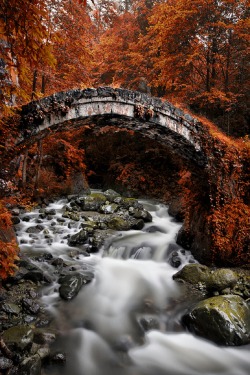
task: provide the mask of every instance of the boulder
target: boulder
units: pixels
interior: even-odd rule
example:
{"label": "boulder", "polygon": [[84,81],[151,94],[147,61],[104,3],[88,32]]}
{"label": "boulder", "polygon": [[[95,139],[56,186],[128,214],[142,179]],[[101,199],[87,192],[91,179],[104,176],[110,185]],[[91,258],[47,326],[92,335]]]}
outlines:
{"label": "boulder", "polygon": [[101,206],[100,208],[100,212],[106,214],[112,214],[116,212],[117,211],[119,207],[118,205],[114,203],[109,203],[111,204],[106,204]]}
{"label": "boulder", "polygon": [[121,196],[120,195],[120,194],[111,189],[109,189],[105,191],[104,190],[103,194],[109,202],[114,202],[115,199]]}
{"label": "boulder", "polygon": [[151,214],[147,211],[143,209],[133,208],[135,207],[130,207],[129,210],[129,214],[135,218],[136,219],[141,219],[145,222],[152,222],[152,218]]}
{"label": "boulder", "polygon": [[144,227],[144,221],[141,219],[134,219],[131,223],[131,229],[140,230]]}
{"label": "boulder", "polygon": [[123,218],[119,216],[115,216],[111,218],[107,223],[108,228],[113,230],[122,231],[126,231],[130,229],[131,227],[130,223],[128,221]]}
{"label": "boulder", "polygon": [[0,357],[0,371],[2,371],[10,369],[13,365],[13,361],[9,359],[4,357]]}
{"label": "boulder", "polygon": [[6,345],[12,350],[22,350],[30,348],[32,344],[33,340],[33,331],[31,327],[27,326],[21,326],[23,325],[19,326],[14,326],[10,328],[3,332],[2,337]]}
{"label": "boulder", "polygon": [[181,280],[189,283],[195,286],[199,287],[201,283],[205,288],[210,276],[210,271],[208,267],[200,264],[195,263],[193,264],[189,264],[185,265],[182,269],[175,274],[173,275],[173,279],[176,280]]}
{"label": "boulder", "polygon": [[143,210],[143,205],[139,203],[137,199],[133,198],[128,198],[118,197],[114,199],[114,203],[115,203],[124,208],[128,210],[128,209],[132,208],[132,207],[136,209]]}
{"label": "boulder", "polygon": [[237,283],[239,279],[239,276],[237,272],[231,269],[223,268],[219,268],[214,270],[204,265],[195,263],[186,265],[178,272],[173,276],[173,279],[178,280],[182,280],[195,286],[196,287],[205,289],[207,292],[214,293],[212,292],[222,293],[226,289],[231,290]]}
{"label": "boulder", "polygon": [[87,242],[88,238],[88,232],[84,229],[81,230],[75,234],[71,236],[68,240],[69,247],[70,246],[75,246],[83,244]]}
{"label": "boulder", "polygon": [[250,343],[250,307],[240,296],[232,295],[225,295],[223,296],[217,296],[206,299],[198,303],[188,312],[183,316],[182,321],[185,326],[192,332],[202,337],[212,341],[220,345],[244,345]]}
{"label": "boulder", "polygon": [[32,234],[36,234],[41,232],[44,228],[44,226],[43,225],[39,225],[39,224],[35,226],[32,226],[26,229],[26,232]]}
{"label": "boulder", "polygon": [[219,268],[211,272],[208,284],[207,286],[208,290],[214,291],[218,291],[220,292],[227,288],[232,288],[236,285],[239,278],[238,273],[233,270],[225,268]]}
{"label": "boulder", "polygon": [[79,198],[76,202],[83,210],[88,211],[99,211],[100,207],[107,201],[107,199],[105,195],[101,193],[93,193],[84,197]]}
{"label": "boulder", "polygon": [[59,278],[59,282],[61,285],[59,289],[59,293],[61,298],[65,300],[70,300],[74,298],[78,293],[83,285],[88,283],[93,279],[94,275],[93,273],[91,274],[90,272],[86,272],[86,274],[75,273],[66,275]]}

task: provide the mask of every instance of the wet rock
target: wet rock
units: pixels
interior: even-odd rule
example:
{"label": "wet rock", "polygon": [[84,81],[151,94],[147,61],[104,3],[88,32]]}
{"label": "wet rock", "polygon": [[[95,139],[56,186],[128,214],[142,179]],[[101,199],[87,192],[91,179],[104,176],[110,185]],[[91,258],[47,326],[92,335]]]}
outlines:
{"label": "wet rock", "polygon": [[184,315],[182,320],[185,326],[192,332],[198,335],[221,345],[244,345],[250,343],[250,307],[240,296],[232,295],[227,295],[225,296],[218,296],[209,298],[200,302],[192,308],[189,312]]}
{"label": "wet rock", "polygon": [[23,319],[24,322],[28,324],[30,324],[36,320],[36,317],[29,315],[25,315]]}
{"label": "wet rock", "polygon": [[20,217],[14,216],[13,215],[12,220],[13,225],[16,225],[20,223],[22,221],[18,218]]}
{"label": "wet rock", "polygon": [[179,272],[177,272],[173,277],[173,279],[178,280],[182,280],[191,284],[201,289],[201,287],[205,290],[210,293],[220,293],[224,290],[228,288],[233,288],[237,283],[239,279],[239,276],[237,272],[230,269],[222,268],[217,269],[213,270],[206,266],[195,263],[184,266]]}
{"label": "wet rock", "polygon": [[117,211],[119,207],[118,205],[114,203],[109,203],[111,204],[106,204],[101,206],[99,211],[102,213],[107,214],[112,214],[116,212],[117,212]]}
{"label": "wet rock", "polygon": [[29,222],[31,219],[31,217],[29,216],[24,216],[22,219],[22,221]]}
{"label": "wet rock", "polygon": [[34,343],[41,345],[49,344],[53,343],[56,339],[56,335],[54,331],[43,328],[36,328],[34,331]]}
{"label": "wet rock", "polygon": [[85,222],[81,223],[81,226],[82,228],[87,230],[87,228],[92,228],[93,230],[97,228],[98,228],[98,223],[96,221],[86,220]]}
{"label": "wet rock", "polygon": [[129,210],[130,215],[137,219],[141,219],[145,222],[152,222],[152,218],[151,214],[147,211],[142,209],[137,209],[133,207],[130,207]]}
{"label": "wet rock", "polygon": [[121,196],[120,195],[120,194],[111,189],[109,189],[105,191],[104,190],[103,194],[109,202],[114,202],[115,199]]}
{"label": "wet rock", "polygon": [[113,230],[122,231],[126,231],[130,229],[130,227],[131,227],[129,222],[123,218],[118,216],[114,216],[116,217],[112,217],[107,223],[108,228]]}
{"label": "wet rock", "polygon": [[126,335],[124,335],[114,342],[113,347],[116,351],[124,353],[127,353],[134,345],[134,343],[131,337]]}
{"label": "wet rock", "polygon": [[46,262],[51,260],[53,259],[53,255],[50,253],[46,251],[41,251],[43,252],[36,252],[34,256],[32,258],[36,261],[42,262]]}
{"label": "wet rock", "polygon": [[139,322],[142,327],[144,331],[148,331],[154,329],[158,329],[160,328],[160,324],[158,319],[156,318],[158,317],[150,316],[147,316],[140,318]]}
{"label": "wet rock", "polygon": [[28,298],[23,298],[22,304],[24,309],[26,310],[26,312],[36,315],[39,313],[40,309],[40,305],[33,300]]}
{"label": "wet rock", "polygon": [[0,302],[4,301],[7,297],[6,293],[1,287],[0,289]]}
{"label": "wet rock", "polygon": [[179,231],[177,235],[176,242],[179,245],[188,250],[190,250],[191,246],[193,242],[193,237],[189,232],[185,230],[183,226],[182,227]]}
{"label": "wet rock", "polygon": [[182,222],[184,219],[184,210],[183,206],[182,201],[179,197],[177,197],[170,202],[168,210],[169,215],[174,217],[177,221]]}
{"label": "wet rock", "polygon": [[57,217],[56,219],[58,223],[65,223],[66,222],[65,218]]}
{"label": "wet rock", "polygon": [[114,199],[114,203],[115,203],[124,208],[128,210],[132,208],[136,209],[143,210],[143,205],[138,202],[139,201],[134,198],[128,198],[118,197]]}
{"label": "wet rock", "polygon": [[26,358],[25,359],[21,364],[20,369],[20,375],[41,375],[41,359],[39,355],[38,354],[34,355],[34,356]]}
{"label": "wet rock", "polygon": [[2,310],[7,313],[9,314],[13,314],[18,315],[20,313],[21,309],[17,304],[11,303],[4,303],[2,307]]}
{"label": "wet rock", "polygon": [[169,259],[168,260],[168,261],[172,267],[177,268],[182,264],[180,263],[182,263],[179,255],[177,251],[173,251],[170,255]]}
{"label": "wet rock", "polygon": [[43,348],[39,348],[37,351],[37,353],[42,360],[44,360],[44,359],[49,357],[50,353],[50,349],[47,347],[41,347]]}
{"label": "wet rock", "polygon": [[50,364],[60,366],[64,366],[66,362],[66,355],[65,353],[57,352],[58,353],[54,353],[49,356],[48,361]]}
{"label": "wet rock", "polygon": [[213,271],[211,271],[210,277],[207,283],[207,289],[210,290],[221,291],[227,288],[231,288],[235,286],[239,278],[238,273],[230,269],[222,268]]}
{"label": "wet rock", "polygon": [[20,325],[22,326],[15,326],[10,328],[3,332],[2,337],[6,345],[12,350],[21,350],[28,349],[31,347],[33,339],[33,330],[28,326],[24,326]]}
{"label": "wet rock", "polygon": [[39,224],[38,225],[27,228],[26,231],[27,233],[34,234],[40,233],[44,228],[44,226]]}
{"label": "wet rock", "polygon": [[210,276],[210,271],[208,267],[204,265],[198,264],[194,263],[196,264],[189,264],[184,266],[180,271],[173,275],[173,279],[176,280],[182,280],[189,283],[193,285],[199,286],[202,282],[205,288],[207,280],[209,280]]}
{"label": "wet rock", "polygon": [[38,328],[42,328],[48,326],[50,322],[50,319],[47,317],[43,317],[43,316],[41,317],[37,320],[35,325],[37,329]]}
{"label": "wet rock", "polygon": [[5,370],[6,370],[10,369],[13,365],[13,361],[10,359],[4,357],[0,357],[0,371]]}
{"label": "wet rock", "polygon": [[23,277],[26,280],[30,280],[36,283],[41,282],[48,283],[52,283],[52,278],[41,270],[37,268],[38,269],[34,269],[27,272]]}
{"label": "wet rock", "polygon": [[66,275],[59,278],[59,282],[61,285],[59,289],[59,294],[62,299],[66,300],[70,300],[74,298],[79,292],[83,284],[86,284],[92,280],[92,278],[88,277],[84,277],[82,274],[78,273],[73,273],[75,274]]}
{"label": "wet rock", "polygon": [[106,230],[98,229],[94,231],[93,237],[90,238],[90,243],[91,247],[86,251],[93,253],[98,251],[104,243],[105,241],[113,232],[112,230]]}
{"label": "wet rock", "polygon": [[78,222],[80,219],[80,214],[76,212],[71,212],[67,211],[61,216],[64,218],[69,218],[70,220]]}
{"label": "wet rock", "polygon": [[49,209],[45,210],[46,215],[50,215],[51,216],[56,215],[56,210],[54,209]]}
{"label": "wet rock", "polygon": [[84,229],[82,229],[82,230],[75,234],[71,236],[68,240],[69,247],[70,246],[74,246],[83,244],[87,242],[89,235],[88,237],[88,232]]}
{"label": "wet rock", "polygon": [[98,193],[93,193],[84,197],[79,198],[76,202],[83,210],[90,211],[99,211],[100,207],[107,201],[107,199],[104,194]]}
{"label": "wet rock", "polygon": [[64,262],[62,258],[55,258],[57,259],[53,259],[53,261],[51,263],[53,266],[59,269],[60,269],[64,266]]}
{"label": "wet rock", "polygon": [[136,219],[132,221],[131,229],[140,230],[144,227],[144,221],[141,219]]}
{"label": "wet rock", "polygon": [[20,214],[20,209],[19,208],[15,208],[11,210],[11,214],[14,216],[19,216]]}

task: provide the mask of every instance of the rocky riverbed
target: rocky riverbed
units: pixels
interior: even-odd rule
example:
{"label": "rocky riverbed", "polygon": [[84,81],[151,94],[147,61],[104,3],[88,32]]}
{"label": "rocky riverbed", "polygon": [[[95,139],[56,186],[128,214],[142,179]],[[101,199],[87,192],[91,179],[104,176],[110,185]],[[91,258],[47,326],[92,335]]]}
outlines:
{"label": "rocky riverbed", "polygon": [[[83,196],[69,196],[58,214],[57,206],[50,207],[44,204],[37,208],[35,212],[25,212],[18,207],[13,210],[13,219],[17,232],[21,230],[25,232],[20,241],[22,249],[18,263],[19,270],[11,277],[3,282],[0,291],[1,306],[0,311],[0,328],[1,332],[0,349],[0,374],[39,375],[45,373],[47,368],[64,366],[67,361],[67,354],[63,351],[59,351],[54,344],[60,337],[62,333],[56,321],[53,311],[49,310],[41,297],[46,289],[58,291],[61,300],[66,301],[73,300],[85,285],[95,282],[95,266],[83,260],[101,251],[104,245],[119,231],[137,231],[143,229],[146,224],[152,222],[152,216],[137,199],[123,197],[111,190],[101,193],[94,193]],[[203,337],[220,345],[244,345],[250,343],[250,279],[249,272],[242,270],[210,268],[196,263],[192,257],[188,258],[190,263],[183,267],[182,258],[185,251],[174,247],[172,251],[168,251],[166,260],[175,270],[173,278],[176,283],[185,289],[185,293],[174,298],[172,304],[184,306],[179,317],[178,329],[188,329],[196,335]],[[49,248],[55,236],[60,236],[62,245],[68,244],[67,257],[58,256],[38,247],[33,251],[38,239]],[[155,309],[148,301],[145,313],[137,323],[144,332],[153,329],[160,329],[160,323],[154,315],[147,315]],[[148,231],[160,230],[151,226]]]}

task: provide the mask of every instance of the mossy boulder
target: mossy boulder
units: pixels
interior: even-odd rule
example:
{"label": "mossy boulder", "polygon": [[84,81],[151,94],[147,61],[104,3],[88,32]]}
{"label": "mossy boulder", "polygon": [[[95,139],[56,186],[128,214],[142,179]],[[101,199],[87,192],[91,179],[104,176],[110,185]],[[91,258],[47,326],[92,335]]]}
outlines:
{"label": "mossy boulder", "polygon": [[250,343],[250,307],[240,296],[232,295],[226,295],[222,296],[217,296],[206,299],[198,303],[188,312],[182,317],[183,324],[192,332],[202,337],[212,341],[220,345],[244,345]]}
{"label": "mossy boulder", "polygon": [[114,199],[114,202],[123,208],[127,210],[132,207],[136,209],[143,209],[143,205],[140,203],[139,203],[137,199],[133,198],[130,198],[118,197]]}
{"label": "mossy boulder", "polygon": [[185,266],[172,277],[176,280],[181,280],[186,282],[200,289],[202,288],[208,292],[216,292],[220,293],[224,290],[233,288],[237,283],[239,279],[239,276],[237,272],[233,270],[225,268],[219,268],[214,270],[204,265],[196,264],[189,264]]}
{"label": "mossy boulder", "polygon": [[236,271],[230,269],[224,268],[220,268],[210,272],[210,276],[208,281],[207,284],[207,288],[212,291],[218,291],[220,292],[227,288],[233,288],[236,284],[239,278],[239,277]]}
{"label": "mossy boulder", "polygon": [[103,194],[109,202],[114,202],[115,199],[121,196],[120,195],[120,194],[115,191],[111,189],[109,189],[105,191],[104,190]]}
{"label": "mossy boulder", "polygon": [[129,222],[123,218],[118,216],[114,216],[116,217],[112,217],[107,223],[108,228],[114,230],[120,231],[124,231],[129,230],[131,226]]}
{"label": "mossy boulder", "polygon": [[81,208],[87,211],[99,211],[100,207],[105,204],[105,203],[107,200],[106,196],[104,194],[100,193],[93,193],[89,195],[88,195],[82,199],[81,200]]}
{"label": "mossy boulder", "polygon": [[191,264],[189,264],[185,265],[182,269],[175,274],[173,275],[173,279],[176,280],[181,280],[191,284],[198,287],[202,285],[205,288],[210,277],[210,270],[207,266],[195,263]]}
{"label": "mossy boulder", "polygon": [[135,218],[136,219],[141,219],[145,222],[152,222],[152,215],[147,211],[143,209],[139,209],[132,207],[130,207],[129,210],[129,214]]}
{"label": "mossy boulder", "polygon": [[33,330],[31,327],[27,326],[19,325],[21,326],[14,326],[10,328],[3,333],[2,337],[6,345],[12,350],[16,350],[21,351],[27,349],[29,349],[32,345],[34,334],[33,335]]}

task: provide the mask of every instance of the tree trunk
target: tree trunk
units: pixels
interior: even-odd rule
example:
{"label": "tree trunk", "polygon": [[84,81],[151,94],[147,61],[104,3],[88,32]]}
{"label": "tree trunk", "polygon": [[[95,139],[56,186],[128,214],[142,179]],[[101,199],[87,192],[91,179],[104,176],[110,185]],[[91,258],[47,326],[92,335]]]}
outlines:
{"label": "tree trunk", "polygon": [[45,94],[46,80],[45,74],[43,72],[42,77],[42,82],[41,93],[44,94]]}
{"label": "tree trunk", "polygon": [[35,97],[36,90],[37,84],[37,70],[34,70],[33,77],[32,92],[31,97],[32,101]]}
{"label": "tree trunk", "polygon": [[229,34],[227,50],[226,57],[226,64],[225,79],[225,83],[224,85],[225,89],[225,93],[227,94],[229,90],[229,70],[230,66],[231,50],[232,32],[232,30],[229,30]]}

